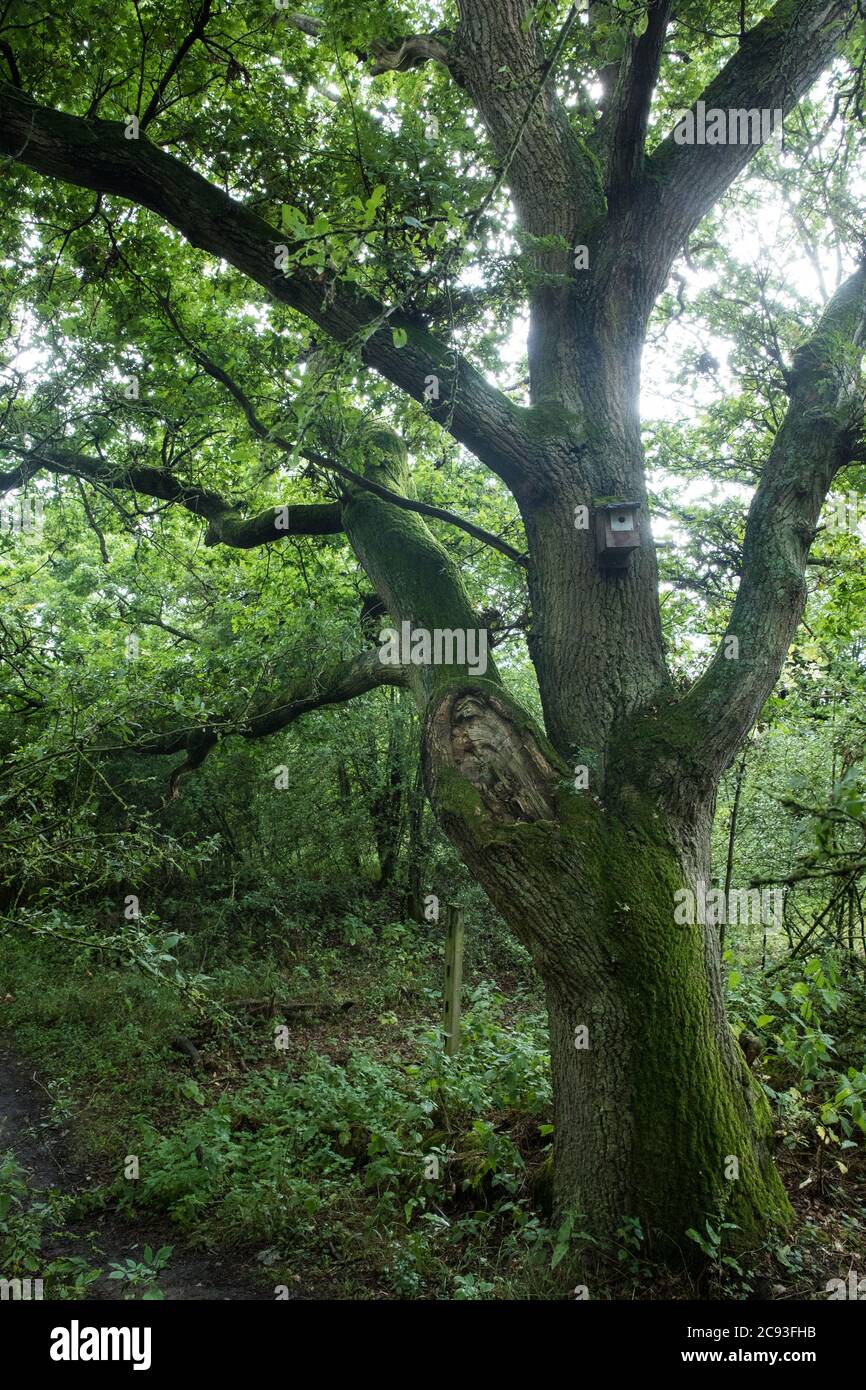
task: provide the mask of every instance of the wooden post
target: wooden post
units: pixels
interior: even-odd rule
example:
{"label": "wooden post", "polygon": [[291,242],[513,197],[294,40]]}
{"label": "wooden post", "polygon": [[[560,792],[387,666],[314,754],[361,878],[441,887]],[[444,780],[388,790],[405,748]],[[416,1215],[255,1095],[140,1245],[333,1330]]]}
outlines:
{"label": "wooden post", "polygon": [[445,943],[445,987],[444,1010],[445,1052],[449,1056],[457,1053],[459,1045],[464,935],[464,913],[462,908],[448,906],[445,911],[446,938]]}

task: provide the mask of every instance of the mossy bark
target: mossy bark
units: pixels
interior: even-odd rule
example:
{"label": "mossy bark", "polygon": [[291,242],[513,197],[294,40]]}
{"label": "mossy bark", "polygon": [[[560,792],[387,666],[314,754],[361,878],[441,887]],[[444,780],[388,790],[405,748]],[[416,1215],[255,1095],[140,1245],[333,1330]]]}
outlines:
{"label": "mossy bark", "polygon": [[[676,890],[707,873],[712,787],[696,802],[693,782],[680,774],[694,732],[661,702],[604,748],[605,779],[596,790],[576,791],[572,769],[503,687],[493,665],[482,679],[454,667],[414,670],[410,680],[424,718],[424,774],[431,805],[463,859],[532,956],[547,992],[555,1105],[554,1193],[557,1212],[579,1212],[582,1226],[610,1238],[628,1217],[638,1217],[654,1247],[691,1254],[697,1250],[685,1231],[722,1218],[735,1226],[729,1243],[757,1243],[772,1222],[784,1223],[790,1210],[771,1158],[770,1113],[726,1023],[717,940],[712,930],[675,924]],[[477,622],[458,571],[420,517],[396,509],[374,494],[355,488],[344,500],[343,519],[353,546],[394,622],[468,627]],[[396,454],[388,462],[391,485],[406,486]],[[379,468],[381,439],[372,444],[368,469]]]}
{"label": "mossy bark", "polygon": [[609,789],[604,804],[591,794],[575,791],[555,753],[502,691],[473,682],[440,693],[427,718],[427,777],[431,798],[446,829],[500,911],[531,952],[547,990],[555,1102],[554,1185],[556,1210],[579,1212],[582,1226],[610,1238],[628,1217],[638,1217],[655,1248],[691,1255],[697,1251],[685,1231],[723,1220],[732,1223],[729,1245],[757,1244],[771,1224],[785,1224],[791,1211],[772,1160],[770,1112],[725,1020],[717,946],[711,929],[675,923],[676,891],[694,875],[694,837],[681,835],[666,800],[627,783]]}
{"label": "mossy bark", "polygon": [[[344,498],[342,515],[346,534],[388,614],[389,623],[398,626],[407,620],[413,629],[479,632],[483,631],[455,565],[419,515],[396,508],[377,495],[359,487],[349,487]],[[363,470],[368,477],[405,493],[409,490],[405,445],[382,425],[369,429],[369,446]],[[468,665],[419,665],[410,670],[410,682],[421,710],[436,690],[460,675],[469,676]],[[485,674],[498,681],[493,658],[487,655]]]}

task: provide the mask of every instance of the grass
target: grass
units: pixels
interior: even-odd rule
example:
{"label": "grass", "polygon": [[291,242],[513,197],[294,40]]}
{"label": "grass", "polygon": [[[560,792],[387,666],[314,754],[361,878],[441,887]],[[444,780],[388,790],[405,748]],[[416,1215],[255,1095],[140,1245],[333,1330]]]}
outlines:
{"label": "grass", "polygon": [[[854,1036],[863,1000],[819,974],[808,978],[811,1018],[795,1022],[805,997],[788,981],[771,1023],[762,1023],[771,1051],[766,1073],[779,1113],[780,1165],[799,1215],[796,1232],[756,1253],[747,1268],[711,1258],[699,1276],[654,1266],[637,1222],[627,1223],[609,1249],[601,1249],[574,1225],[554,1230],[545,1203],[552,1115],[544,1013],[532,988],[519,984],[521,962],[477,936],[468,962],[463,1044],[456,1058],[445,1058],[438,1028],[442,943],[429,927],[346,914],[323,925],[300,924],[275,946],[246,942],[244,960],[228,960],[224,942],[210,942],[210,979],[194,1001],[172,983],[117,964],[98,965],[60,942],[6,940],[0,978],[3,1030],[40,1070],[50,1101],[48,1119],[70,1131],[74,1149],[96,1176],[99,1198],[136,1222],[165,1217],[183,1238],[234,1251],[278,1288],[311,1298],[564,1299],[585,1285],[593,1297],[819,1296],[827,1280],[866,1260],[866,1211],[862,1135],[842,1141],[842,1106],[827,1120],[828,1088],[845,1048],[831,1037],[832,1058],[798,1074],[797,1038],[813,1050],[818,1013],[829,1010]],[[770,1007],[753,981],[737,982],[733,1003],[740,1021],[754,1027]],[[185,970],[199,969],[202,942],[195,935],[177,951]],[[171,1045],[178,1035],[194,1041],[198,1064]],[[836,1146],[816,1137],[822,1119]]]}

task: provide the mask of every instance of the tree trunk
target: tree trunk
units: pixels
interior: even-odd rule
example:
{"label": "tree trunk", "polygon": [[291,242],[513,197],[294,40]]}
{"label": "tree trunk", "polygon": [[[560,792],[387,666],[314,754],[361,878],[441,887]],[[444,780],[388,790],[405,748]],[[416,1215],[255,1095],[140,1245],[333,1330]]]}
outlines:
{"label": "tree trunk", "polygon": [[[768,1223],[785,1220],[790,1208],[773,1165],[770,1111],[725,1020],[717,972],[708,980],[698,928],[674,926],[670,896],[647,887],[626,917],[621,910],[595,924],[620,943],[614,980],[605,979],[595,990],[548,988],[555,1109],[554,1188],[558,1213],[574,1210],[595,1234],[615,1232],[627,1217],[638,1217],[651,1244],[688,1250],[687,1229],[703,1231],[708,1217],[718,1230],[720,1219],[737,1225],[731,1244],[757,1244]],[[693,935],[684,950],[682,933]]]}
{"label": "tree trunk", "polygon": [[390,886],[396,868],[400,846],[403,835],[403,786],[400,750],[393,728],[389,728],[388,740],[381,780],[371,800],[370,811],[376,844],[379,868],[377,887],[382,892]]}
{"label": "tree trunk", "polygon": [[608,1238],[630,1217],[638,1218],[653,1248],[696,1254],[686,1230],[733,1222],[730,1244],[756,1244],[770,1223],[784,1223],[791,1212],[772,1160],[770,1111],[725,1018],[717,940],[713,928],[675,923],[676,890],[706,874],[711,806],[700,807],[684,834],[661,793],[644,778],[612,780],[604,801],[573,788],[555,754],[501,690],[463,684],[441,695],[428,715],[426,754],[427,786],[443,824],[507,921],[531,952],[547,989],[555,1102],[554,1189],[557,1214],[575,1213],[583,1229]]}
{"label": "tree trunk", "polygon": [[[739,762],[736,775],[734,800],[730,816],[724,885],[724,901],[728,903],[732,884],[734,851],[740,802],[743,788],[746,766],[746,758],[744,753]],[[723,918],[719,931],[719,943],[720,953],[724,951],[726,925]],[[766,928],[763,935],[766,940]]]}
{"label": "tree trunk", "polygon": [[[771,1158],[770,1113],[725,1019],[717,935],[712,927],[676,925],[677,889],[709,879],[709,838],[717,777],[699,768],[700,739],[659,680],[660,638],[657,622],[638,622],[642,658],[606,642],[604,663],[575,677],[564,670],[553,636],[569,575],[562,560],[557,594],[551,567],[547,609],[555,614],[540,638],[563,682],[551,680],[544,700],[550,726],[578,728],[595,699],[593,775],[584,791],[562,749],[574,755],[567,732],[555,748],[503,688],[491,662],[486,677],[472,677],[465,667],[419,666],[408,677],[424,718],[423,759],[427,793],[446,834],[532,957],[548,995],[555,1104],[554,1193],[558,1213],[573,1213],[597,1237],[610,1237],[628,1217],[637,1217],[655,1248],[695,1253],[685,1231],[726,1220],[735,1226],[728,1243],[756,1243],[772,1222],[785,1222],[790,1210]],[[395,509],[371,494],[353,491],[344,502],[344,525],[393,621],[466,628],[475,622],[459,573],[419,517]],[[592,636],[624,610],[644,618],[636,575],[597,583],[600,619],[569,610]],[[392,485],[406,486],[405,462],[394,449],[385,458]],[[580,563],[589,571],[589,553],[582,548]],[[382,469],[373,450],[368,469]],[[619,662],[613,701],[611,670]],[[547,503],[552,528],[557,508]]]}

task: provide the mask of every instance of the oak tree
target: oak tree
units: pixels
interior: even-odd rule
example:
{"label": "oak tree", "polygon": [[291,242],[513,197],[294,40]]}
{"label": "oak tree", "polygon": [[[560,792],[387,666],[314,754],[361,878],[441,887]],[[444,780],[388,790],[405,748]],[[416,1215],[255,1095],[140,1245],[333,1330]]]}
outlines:
{"label": "oak tree", "polygon": [[[738,591],[716,652],[686,690],[672,679],[665,651],[639,407],[641,361],[650,319],[695,231],[761,151],[760,142],[684,143],[675,134],[677,110],[780,111],[792,122],[804,97],[830,73],[855,125],[863,66],[863,14],[855,0],[778,0],[773,4],[600,0],[568,9],[521,0],[349,5],[327,0],[301,15],[280,4],[202,0],[110,5],[91,0],[69,14],[46,3],[4,6],[0,38],[0,121],[9,302],[29,304],[31,333],[56,354],[33,387],[22,377],[8,399],[0,439],[6,490],[51,476],[86,510],[95,496],[137,505],[137,517],[187,516],[207,546],[226,552],[323,537],[366,576],[374,622],[432,632],[488,631],[441,536],[457,527],[527,578],[529,654],[537,676],[545,729],[538,728],[495,664],[382,662],[375,641],[314,670],[284,670],[279,693],[231,712],[215,706],[192,727],[166,710],[134,738],[138,747],[175,756],[173,788],[230,732],[262,737],[313,710],[389,684],[409,690],[423,719],[424,782],[435,813],[467,866],[529,951],[546,988],[555,1097],[555,1203],[604,1237],[635,1216],[659,1244],[684,1245],[686,1229],[719,1212],[748,1241],[790,1214],[773,1161],[770,1111],[726,1020],[717,930],[675,921],[676,893],[710,879],[709,846],[716,791],[773,688],[804,609],[807,561],[826,494],[840,470],[864,455],[861,359],[866,337],[866,265],[859,261],[783,365],[787,406],[768,439],[746,525]],[[525,536],[423,498],[406,442],[428,459],[448,439],[516,506]],[[640,544],[622,568],[600,564],[594,520],[612,502],[638,504]],[[501,354],[526,319],[526,382],[508,386]],[[234,455],[209,422],[235,415]]]}

